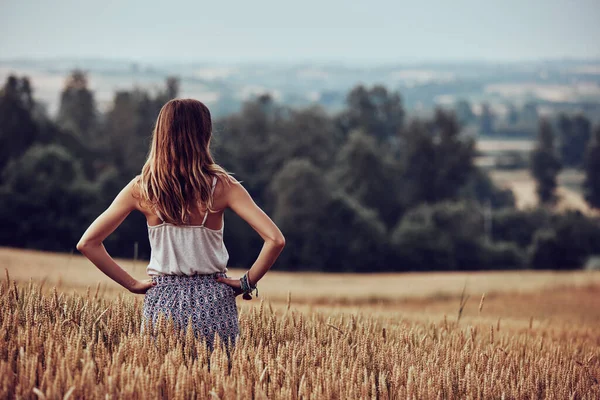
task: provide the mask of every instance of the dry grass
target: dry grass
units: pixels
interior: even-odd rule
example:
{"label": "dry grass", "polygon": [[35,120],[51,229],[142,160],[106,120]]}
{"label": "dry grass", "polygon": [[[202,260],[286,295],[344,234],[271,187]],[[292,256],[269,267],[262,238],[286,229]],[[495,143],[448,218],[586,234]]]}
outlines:
{"label": "dry grass", "polygon": [[417,323],[394,315],[349,314],[334,310],[321,310],[307,315],[290,307],[274,308],[263,300],[256,308],[245,304],[240,307],[241,338],[232,354],[230,363],[226,352],[219,347],[211,354],[189,333],[185,336],[173,333],[170,321],[162,325],[155,340],[147,334],[140,334],[141,298],[121,295],[109,300],[91,291],[84,295],[60,293],[54,290],[45,295],[36,282],[20,287],[14,281],[4,280],[0,284],[0,394],[4,398],[236,398],[279,399],[416,398],[551,398],[564,399],[573,398],[596,399],[600,394],[600,342],[597,335],[572,335],[565,326],[556,326],[563,336],[548,335],[548,328],[532,323],[520,330],[507,330],[499,324],[459,324],[451,318],[429,323]]}
{"label": "dry grass", "polygon": [[[168,320],[163,323],[156,339],[140,333],[142,298],[104,285],[96,291],[95,281],[88,281],[89,289],[79,287],[86,283],[81,276],[72,278],[80,285],[68,286],[64,276],[59,291],[51,281],[15,280],[12,266],[10,279],[0,280],[0,398],[151,398],[336,399],[361,398],[486,399],[491,398],[600,399],[600,286],[597,273],[556,275],[545,273],[525,275],[529,282],[518,284],[524,275],[481,274],[469,275],[460,320],[458,314],[465,275],[416,274],[381,277],[325,276],[321,282],[318,274],[286,274],[270,271],[262,283],[261,298],[248,302],[238,299],[241,335],[230,361],[220,346],[210,355],[199,340],[194,340],[191,333],[177,335]],[[356,289],[363,278],[371,283],[356,297],[349,297],[343,289],[326,299],[325,292],[335,279]],[[320,295],[315,287],[306,295],[299,291],[280,299],[286,287],[278,287],[295,275],[306,289],[319,281]],[[51,266],[40,266],[31,260],[46,253],[21,252],[21,260],[29,262],[28,278]],[[407,283],[398,287],[399,295],[393,299],[391,290],[381,298],[373,297],[377,287],[390,287],[406,279]],[[416,288],[406,289],[407,284],[418,286],[426,294],[414,295]],[[0,261],[6,263],[9,250],[2,250]],[[78,261],[82,271],[91,268]],[[74,255],[68,268],[76,264]],[[442,290],[445,275],[446,291]]]}
{"label": "dry grass", "polygon": [[[423,273],[343,274],[309,273],[295,273],[278,271],[276,265],[268,274],[268,278],[261,281],[259,290],[260,296],[271,301],[285,302],[290,290],[295,302],[329,305],[358,305],[382,303],[392,304],[405,299],[422,298],[426,299],[435,298],[447,299],[459,296],[466,282],[468,290],[472,292],[495,292],[528,293],[566,284],[578,286],[589,283],[600,283],[600,273],[591,273],[587,271],[566,272],[548,271],[511,271]],[[78,254],[60,254],[47,252],[6,248],[0,248],[0,271],[6,269],[16,281],[26,282],[32,277],[37,280],[45,280],[47,285],[75,289],[82,294],[88,286],[95,288],[100,283],[102,293],[110,296],[119,294],[124,290],[100,271],[86,258]],[[148,278],[145,272],[146,260],[135,263],[129,259],[116,259],[117,263],[140,279]],[[239,278],[244,271],[239,269],[230,269],[228,275]]]}

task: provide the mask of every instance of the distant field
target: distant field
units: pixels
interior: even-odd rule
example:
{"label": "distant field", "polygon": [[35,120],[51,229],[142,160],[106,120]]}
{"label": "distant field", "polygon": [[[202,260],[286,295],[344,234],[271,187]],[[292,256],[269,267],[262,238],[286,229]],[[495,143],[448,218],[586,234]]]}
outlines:
{"label": "distant field", "polygon": [[[481,155],[477,157],[476,164],[486,169],[496,184],[511,189],[515,195],[518,209],[538,206],[538,202],[535,190],[535,182],[528,169],[508,170],[494,169],[497,155],[508,152],[520,152],[526,155],[535,147],[535,141],[528,139],[501,139],[479,138],[476,145]],[[568,209],[576,209],[588,214],[595,213],[587,204],[582,194],[582,187],[585,177],[584,172],[573,169],[567,169],[561,171],[558,177],[558,187],[557,192],[560,198],[557,209],[561,210]]]}
{"label": "distant field", "polygon": [[[289,299],[294,308],[307,312],[319,309],[369,313],[386,316],[397,315],[416,321],[440,320],[444,315],[455,316],[458,310],[462,291],[471,298],[463,311],[463,318],[474,321],[503,319],[508,325],[525,326],[531,317],[538,321],[556,321],[587,324],[600,322],[600,271],[511,271],[361,274],[299,273],[283,272],[274,268],[259,282],[259,297],[249,302],[238,298],[238,304],[244,307],[255,307],[263,299],[276,308],[287,307]],[[25,285],[31,280],[42,283],[47,292],[55,285],[59,290],[82,293],[98,290],[101,297],[112,298],[122,295],[133,298],[144,297],[129,293],[101,272],[83,256],[6,248],[0,248],[0,270],[6,269],[11,278]],[[147,262],[124,259],[115,259],[119,264],[139,279],[148,278],[144,269]],[[485,292],[487,313],[481,314],[477,309],[479,299]],[[228,273],[231,277],[240,277],[244,270],[231,268]]]}
{"label": "distant field", "polygon": [[[536,192],[536,184],[528,169],[512,170],[497,170],[491,169],[489,173],[494,182],[501,186],[510,188],[515,195],[517,203],[517,207],[521,209],[531,207],[535,207],[538,203]],[[598,213],[591,209],[583,197],[582,188],[583,181],[585,177],[583,172],[569,169],[561,172],[558,177],[558,186],[557,193],[560,199],[556,209],[562,210],[567,209],[576,209],[591,215],[595,215]]]}
{"label": "distant field", "polygon": [[535,141],[530,139],[500,139],[478,138],[476,144],[477,150],[483,153],[490,153],[512,151],[530,152],[535,146]]}
{"label": "distant field", "polygon": [[[600,272],[582,271],[557,272],[553,271],[527,271],[461,272],[358,274],[296,273],[279,271],[274,268],[259,282],[259,298],[249,302],[239,299],[238,304],[248,307],[256,306],[260,300],[269,301],[275,308],[287,306],[289,298],[296,309],[309,312],[316,309],[334,309],[360,313],[368,309],[370,313],[383,315],[396,314],[415,320],[437,320],[446,315],[455,315],[459,307],[460,297],[464,288],[470,300],[464,311],[464,317],[478,319],[477,305],[482,294],[486,294],[486,309],[495,309],[494,314],[486,313],[486,318],[503,318],[508,323],[522,326],[528,324],[529,318],[557,318],[567,321],[586,321],[590,314],[589,309],[593,306],[582,308],[577,297],[579,293],[589,294],[589,288],[600,288]],[[7,270],[11,278],[25,284],[31,279],[38,282],[43,281],[47,291],[54,285],[63,290],[85,293],[88,287],[93,293],[97,289],[102,297],[113,298],[121,294],[130,297],[143,297],[130,294],[101,272],[83,256],[4,248],[0,248],[0,268]],[[119,264],[139,279],[147,278],[144,269],[147,262],[122,259],[115,259]],[[230,268],[228,275],[238,278],[244,271]],[[564,307],[551,308],[553,303],[556,298]],[[598,315],[593,318],[600,319],[600,296],[597,302]],[[557,310],[567,310],[556,315]]]}
{"label": "distant field", "polygon": [[[541,271],[517,271],[424,273],[341,274],[304,272],[298,273],[279,271],[274,266],[260,282],[259,295],[274,301],[287,301],[289,291],[294,299],[298,303],[345,304],[376,303],[379,301],[387,303],[406,299],[447,298],[459,296],[465,284],[469,293],[527,293],[564,285],[578,286],[593,283],[600,283],[600,273],[591,273],[587,271],[567,272]],[[26,282],[31,278],[38,281],[45,280],[48,286],[56,285],[61,288],[83,290],[88,286],[95,288],[99,283],[103,291],[116,294],[124,290],[100,271],[88,260],[80,254],[61,254],[46,252],[5,248],[0,248],[0,269],[7,269],[12,278]],[[140,279],[148,278],[145,272],[146,261],[139,261],[135,263],[129,259],[115,259],[121,266]],[[232,268],[227,272],[230,276],[239,277],[244,271]]]}

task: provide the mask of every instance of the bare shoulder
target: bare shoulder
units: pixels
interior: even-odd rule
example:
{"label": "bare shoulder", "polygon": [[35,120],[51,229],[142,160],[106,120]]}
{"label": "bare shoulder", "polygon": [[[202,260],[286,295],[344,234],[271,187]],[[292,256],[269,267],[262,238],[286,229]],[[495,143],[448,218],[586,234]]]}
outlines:
{"label": "bare shoulder", "polygon": [[226,175],[222,174],[217,174],[217,182],[215,187],[214,192],[215,205],[220,209],[228,207],[229,201],[230,198],[235,191],[239,190],[241,186],[241,182],[239,181],[233,176],[229,174]]}
{"label": "bare shoulder", "polygon": [[133,197],[139,197],[140,191],[140,186],[139,186],[141,175],[136,175],[136,176],[132,178],[125,188],[128,190]]}
{"label": "bare shoulder", "polygon": [[131,199],[131,201],[135,203],[135,208],[141,211],[143,210],[141,199],[141,193],[139,184],[140,182],[141,175],[137,175],[132,178],[123,190],[127,195],[127,197]]}
{"label": "bare shoulder", "polygon": [[235,206],[246,205],[251,205],[254,201],[251,195],[244,185],[244,181],[238,181],[234,176],[229,176],[228,182],[223,186],[225,187],[224,191],[227,207],[234,208]]}
{"label": "bare shoulder", "polygon": [[217,196],[222,195],[226,195],[236,186],[241,184],[235,177],[229,174],[225,175],[221,174],[217,174],[217,182],[215,188],[215,195]]}

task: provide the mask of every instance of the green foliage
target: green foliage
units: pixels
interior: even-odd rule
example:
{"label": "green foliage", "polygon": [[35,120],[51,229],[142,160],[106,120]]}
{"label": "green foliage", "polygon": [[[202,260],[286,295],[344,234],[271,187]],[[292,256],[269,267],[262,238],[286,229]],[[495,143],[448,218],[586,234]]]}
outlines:
{"label": "green foliage", "polygon": [[514,125],[518,123],[519,119],[519,114],[514,104],[510,103],[506,105],[508,109],[507,116],[507,120],[510,125]]}
{"label": "green foliage", "polygon": [[322,231],[324,247],[322,253],[326,270],[344,272],[372,272],[388,270],[397,267],[388,257],[388,251],[385,226],[379,219],[376,212],[363,206],[353,199],[338,192],[333,194],[331,199],[324,209],[321,217],[320,230]]}
{"label": "green foliage", "polygon": [[549,225],[550,221],[551,213],[545,209],[537,209],[521,210],[506,208],[499,210],[493,214],[492,225],[492,233],[494,239],[506,242],[511,242],[522,248],[527,247],[533,240],[536,231]]}
{"label": "green foliage", "polygon": [[445,202],[432,205],[422,205],[408,212],[393,232],[392,241],[395,251],[405,268],[413,270],[473,270],[499,268],[520,268],[524,266],[525,256],[523,250],[512,244],[504,242],[492,242],[486,237],[483,216],[476,205],[466,202]]}
{"label": "green foliage", "polygon": [[154,96],[141,89],[126,90],[116,91],[112,107],[108,110],[101,129],[102,133],[99,146],[105,154],[106,159],[110,160],[110,165],[114,166],[126,176],[134,176],[139,173],[146,159],[156,119],[160,110],[165,103],[176,96],[179,86],[179,79],[170,76],[165,83],[165,88]]}
{"label": "green foliage", "polygon": [[544,119],[540,121],[538,141],[536,148],[532,151],[531,158],[531,172],[537,183],[536,191],[541,204],[552,204],[557,201],[555,192],[557,185],[557,176],[562,166],[560,161],[556,153],[554,143],[554,135],[550,123]]}
{"label": "green foliage", "polygon": [[399,165],[395,164],[386,148],[380,147],[373,137],[360,131],[352,131],[340,151],[335,163],[335,167],[330,170],[329,178],[330,186],[338,187],[351,196],[361,204],[376,211],[383,222],[391,229],[396,223],[404,208],[401,189],[402,189],[401,171]]}
{"label": "green foliage", "polygon": [[491,243],[487,242],[483,242],[481,248],[482,258],[481,269],[495,269],[499,270],[508,269],[519,269],[527,267],[527,258],[526,251],[520,247],[516,243],[508,242],[495,242]]}
{"label": "green foliage", "polygon": [[88,82],[87,75],[84,71],[78,70],[74,70],[67,79],[63,90],[61,94],[60,106],[57,121],[60,127],[71,132],[77,136],[86,140],[90,140],[94,139],[94,130],[96,127],[97,117],[97,113],[95,101],[93,93],[88,87]]}
{"label": "green foliage", "polygon": [[532,245],[529,250],[531,267],[538,269],[570,269],[581,268],[589,256],[600,252],[600,221],[591,219],[586,217],[578,211],[571,211],[564,214],[551,215],[550,226],[541,229],[535,234]]}
{"label": "green foliage", "polygon": [[417,220],[411,220],[406,215],[399,226],[395,229],[391,239],[393,247],[396,253],[396,258],[401,260],[401,265],[403,270],[451,270],[456,268],[453,245],[450,235],[438,229],[433,223],[430,218],[419,221]]}
{"label": "green foliage", "polygon": [[281,167],[271,160],[274,153],[271,149],[273,139],[277,134],[277,127],[285,116],[285,111],[274,103],[270,96],[264,95],[255,100],[245,103],[242,109],[238,114],[234,114],[219,121],[215,124],[218,128],[215,137],[215,159],[229,170],[235,172],[243,173],[244,184],[251,195],[257,198],[257,203],[262,204],[262,198],[276,170]]}
{"label": "green foliage", "polygon": [[295,157],[303,157],[309,159],[317,168],[327,169],[331,167],[338,148],[343,144],[343,138],[340,131],[335,127],[332,120],[321,107],[315,106],[300,110],[287,110],[286,118],[279,119],[275,134],[270,139],[270,149],[273,160],[269,165],[275,170],[279,170],[286,161]]}
{"label": "green foliage", "polygon": [[9,161],[22,155],[39,137],[39,130],[33,118],[32,112],[33,108],[33,104],[31,88],[29,81],[26,77],[18,78],[12,75],[8,77],[4,86],[0,92],[0,171],[6,166]]}
{"label": "green foliage", "polygon": [[85,223],[97,211],[92,207],[96,203],[95,190],[81,180],[79,164],[68,151],[59,145],[34,145],[19,158],[10,162],[3,172],[3,184],[0,188],[1,217],[3,228],[0,240],[4,245],[51,250],[67,250],[72,249],[80,236]]}
{"label": "green foliage", "polygon": [[585,178],[584,187],[585,199],[591,207],[600,208],[600,125],[594,131],[594,133],[587,147],[584,162],[584,167],[586,176]]}
{"label": "green foliage", "polygon": [[423,202],[431,203],[458,198],[461,188],[468,182],[475,170],[474,163],[475,149],[473,139],[460,137],[460,128],[454,114],[438,109],[432,121],[413,121],[402,135],[402,153],[403,177],[408,204],[414,206]]}
{"label": "green foliage", "polygon": [[386,242],[384,225],[380,222],[376,213],[363,207],[353,199],[338,192],[333,192],[328,188],[321,171],[307,159],[291,159],[274,178],[270,190],[275,193],[277,199],[273,215],[274,219],[286,237],[286,246],[279,262],[291,269],[314,269],[330,271],[373,271],[383,269],[383,254]]}
{"label": "green foliage", "polygon": [[[275,268],[279,269],[337,271],[435,270],[541,267],[569,268],[578,266],[586,255],[599,252],[598,221],[579,215],[558,216],[546,210],[515,211],[513,192],[496,187],[486,173],[474,167],[474,140],[464,137],[455,115],[438,109],[432,119],[414,121],[404,127],[404,112],[399,95],[379,86],[368,89],[359,86],[348,95],[346,109],[333,117],[317,106],[297,110],[279,105],[267,94],[245,103],[239,112],[215,121],[212,144],[216,161],[235,174],[262,208],[271,215],[285,235],[287,244]],[[140,89],[118,91],[107,114],[96,116],[92,93],[87,87],[85,75],[76,71],[67,81],[57,125],[33,99],[28,79],[9,77],[0,95],[0,216],[4,228],[0,236],[0,245],[71,251],[86,228],[103,211],[143,165],[158,112],[164,103],[178,94],[179,79],[168,77],[164,88],[154,95]],[[249,267],[255,260],[264,241],[247,223],[228,209],[224,233],[231,265]],[[113,256],[132,257],[134,242],[139,244],[139,257],[150,257],[145,216],[133,212],[104,243]],[[539,157],[533,156],[532,170],[548,188],[555,184],[557,161],[550,127],[541,125]],[[598,138],[588,147],[586,188],[590,194],[598,166]],[[489,211],[480,205],[491,204],[492,218],[485,217]]]}
{"label": "green foliage", "polygon": [[400,94],[396,92],[390,93],[384,86],[376,85],[369,89],[359,85],[350,91],[346,99],[347,108],[340,116],[340,124],[342,125],[344,132],[348,133],[357,129],[361,129],[369,134],[374,136],[379,142],[387,142],[398,134],[403,125],[405,114]]}
{"label": "green foliage", "polygon": [[497,187],[486,172],[478,168],[476,168],[471,175],[468,180],[459,192],[459,197],[465,199],[471,199],[483,204],[489,201],[491,206],[495,208],[515,207],[515,197],[511,189]]}
{"label": "green foliage", "polygon": [[457,117],[458,122],[463,125],[467,125],[475,120],[476,117],[472,110],[471,104],[465,100],[459,100],[454,107],[455,113]]}
{"label": "green foliage", "polygon": [[559,134],[559,144],[561,159],[563,164],[568,167],[573,167],[580,168],[584,161],[585,150],[591,136],[591,124],[588,119],[581,115],[577,115],[573,117],[569,117],[565,115],[561,115],[558,120]]}
{"label": "green foliage", "polygon": [[520,114],[519,119],[522,124],[534,126],[538,123],[539,119],[539,115],[536,103],[527,102],[524,106]]}
{"label": "green foliage", "polygon": [[495,133],[495,128],[494,124],[495,120],[495,116],[492,111],[488,103],[483,103],[480,118],[480,130],[481,134],[487,135]]}

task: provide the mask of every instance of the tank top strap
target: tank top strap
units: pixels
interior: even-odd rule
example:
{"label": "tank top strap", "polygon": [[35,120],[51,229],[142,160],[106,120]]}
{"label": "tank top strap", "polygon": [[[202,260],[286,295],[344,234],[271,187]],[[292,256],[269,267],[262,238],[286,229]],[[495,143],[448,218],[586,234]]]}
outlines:
{"label": "tank top strap", "polygon": [[[217,182],[217,178],[215,175],[213,178],[213,182],[211,190],[211,197],[213,196],[215,187]],[[208,215],[208,209],[205,213],[203,220],[201,224],[201,226],[204,226],[205,223]]]}
{"label": "tank top strap", "polygon": [[217,181],[217,177],[215,175],[213,178],[213,182],[211,192],[211,196],[213,195],[214,191]]}

